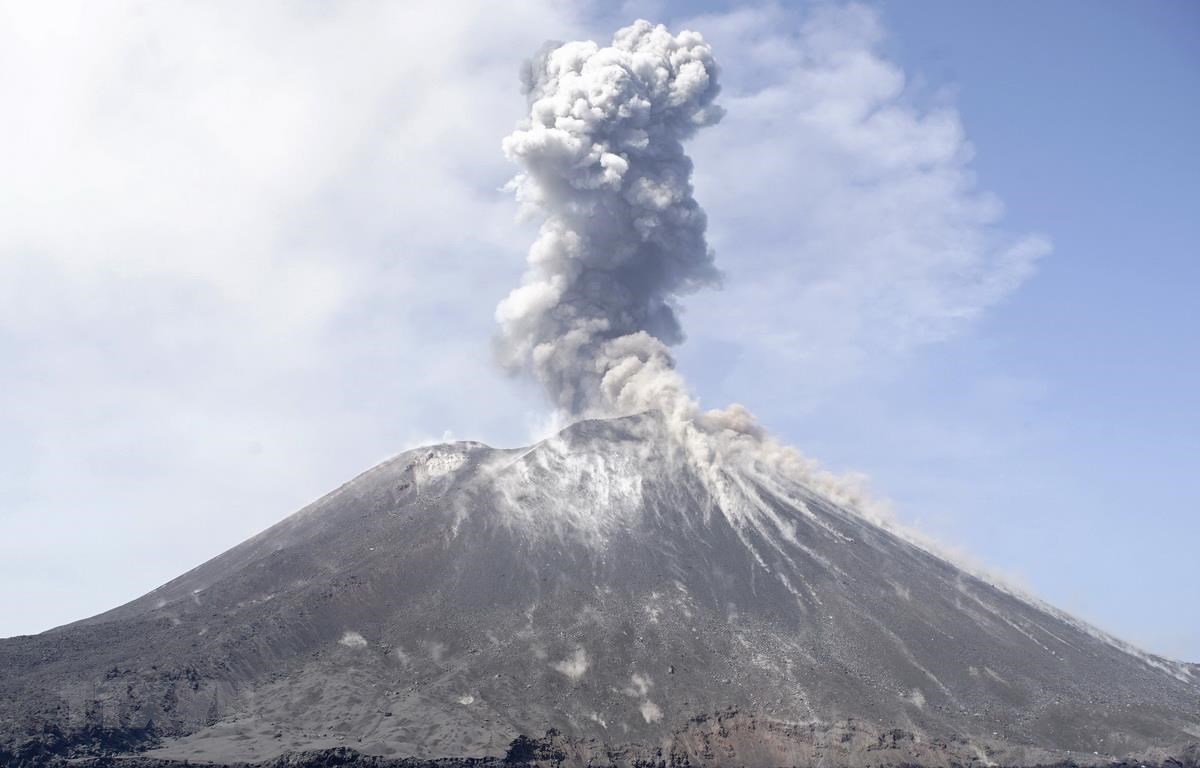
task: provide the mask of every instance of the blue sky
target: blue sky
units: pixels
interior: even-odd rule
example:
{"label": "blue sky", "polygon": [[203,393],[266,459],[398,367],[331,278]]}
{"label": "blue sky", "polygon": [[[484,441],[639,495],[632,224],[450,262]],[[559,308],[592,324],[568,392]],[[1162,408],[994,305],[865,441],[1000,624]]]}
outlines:
{"label": "blue sky", "polygon": [[727,119],[693,142],[697,186],[727,285],[687,299],[680,364],[704,404],[745,403],[775,432],[834,469],[862,471],[902,517],[1041,596],[1155,652],[1200,661],[1200,601],[1192,574],[1200,496],[1196,284],[1200,52],[1194,3],[896,3],[850,6],[627,3],[623,9],[523,0],[503,9],[399,6],[211,5],[18,8],[1,36],[0,98],[21,107],[0,131],[0,157],[14,182],[0,192],[0,342],[6,393],[0,412],[0,579],[0,636],[42,630],[128,600],[247,537],[388,454],[447,434],[511,446],[544,429],[548,413],[533,389],[494,372],[489,351],[495,305],[518,279],[532,231],[500,188],[512,173],[498,146],[524,110],[514,71],[545,38],[603,37],[638,15],[702,31],[725,66]]}

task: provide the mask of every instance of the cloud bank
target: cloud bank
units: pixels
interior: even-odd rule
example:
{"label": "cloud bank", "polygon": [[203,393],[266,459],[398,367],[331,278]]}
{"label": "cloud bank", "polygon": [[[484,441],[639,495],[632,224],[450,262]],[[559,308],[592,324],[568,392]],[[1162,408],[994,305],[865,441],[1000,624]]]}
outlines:
{"label": "cloud bank", "polygon": [[[497,190],[512,173],[495,145],[522,113],[513,80],[520,56],[552,36],[578,33],[579,18],[571,7],[534,0],[497,4],[413,2],[318,5],[275,0],[260,3],[0,2],[0,168],[0,455],[0,579],[27,587],[6,593],[0,605],[0,635],[45,629],[132,598],[263,528],[378,460],[445,430],[515,445],[542,406],[496,376],[489,348],[496,287],[516,280],[529,232],[513,226],[511,201]],[[474,105],[471,121],[457,107]]]}

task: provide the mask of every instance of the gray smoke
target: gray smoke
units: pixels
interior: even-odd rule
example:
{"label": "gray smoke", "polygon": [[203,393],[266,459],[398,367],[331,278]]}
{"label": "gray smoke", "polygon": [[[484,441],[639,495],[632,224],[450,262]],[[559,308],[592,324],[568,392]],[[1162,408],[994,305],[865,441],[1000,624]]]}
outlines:
{"label": "gray smoke", "polygon": [[667,405],[662,398],[686,398],[666,346],[682,341],[676,297],[716,283],[720,277],[705,238],[706,217],[694,198],[690,178],[692,167],[681,142],[719,119],[717,70],[709,47],[696,32],[672,35],[663,27],[640,21],[617,32],[609,48],[590,42],[572,42],[544,49],[523,71],[523,82],[530,106],[529,119],[503,141],[504,152],[523,169],[513,183],[520,201],[545,217],[538,238],[529,251],[525,281],[498,306],[502,362],[508,368],[533,372],[557,407],[572,415],[605,415]]}
{"label": "gray smoke", "polygon": [[511,370],[531,372],[563,415],[608,417],[657,410],[708,480],[715,498],[729,498],[727,468],[736,465],[787,476],[846,504],[863,507],[861,485],[826,473],[793,449],[769,437],[743,406],[702,412],[675,368],[668,346],[682,341],[677,297],[718,282],[720,276],[705,238],[706,217],[693,196],[690,162],[682,141],[719,120],[717,68],[708,45],[693,31],[673,36],[663,27],[640,21],[617,32],[609,48],[586,41],[547,46],[524,70],[523,79],[530,106],[529,119],[503,141],[504,152],[522,168],[513,185],[522,204],[545,219],[529,252],[525,280],[497,308],[502,363]]}

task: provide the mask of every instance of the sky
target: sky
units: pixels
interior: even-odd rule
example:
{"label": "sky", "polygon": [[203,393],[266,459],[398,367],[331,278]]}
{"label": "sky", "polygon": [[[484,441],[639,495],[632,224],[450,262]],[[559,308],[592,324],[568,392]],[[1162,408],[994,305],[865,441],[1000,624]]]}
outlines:
{"label": "sky", "polygon": [[1189,2],[625,3],[306,3],[0,3],[0,169],[0,636],[37,632],[126,602],[259,531],[373,464],[408,447],[455,438],[518,446],[546,433],[550,409],[534,386],[494,366],[495,306],[519,280],[535,223],[518,219],[501,142],[526,111],[517,71],[545,40],[600,39],[639,16],[703,33],[722,66],[724,119],[688,143],[723,286],[686,299],[678,365],[705,406],[742,402],[774,433],[834,470],[862,472],[899,517],[1023,588],[1153,652],[1200,662],[1200,602],[1193,565],[1200,532],[1200,330],[1195,301],[1200,190],[1200,8]]}

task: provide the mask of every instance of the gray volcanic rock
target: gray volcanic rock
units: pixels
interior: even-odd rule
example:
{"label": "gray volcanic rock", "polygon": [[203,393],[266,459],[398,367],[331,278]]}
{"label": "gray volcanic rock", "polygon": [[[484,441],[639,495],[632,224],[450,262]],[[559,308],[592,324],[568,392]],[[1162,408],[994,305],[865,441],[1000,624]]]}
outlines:
{"label": "gray volcanic rock", "polygon": [[580,423],[530,448],[500,451],[472,442],[412,450],[372,469],[270,529],[125,606],[39,635],[0,640],[0,761],[34,763],[64,756],[143,750],[145,759],[260,763],[286,754],[349,747],[366,756],[431,759],[492,755],[492,763],[522,744],[536,744],[569,764],[814,765],[921,765],[1096,763],[1133,756],[1163,761],[1200,739],[1200,677],[1194,667],[1136,651],[1069,617],[981,580],[804,486],[746,462],[714,469],[696,460],[655,414]]}

